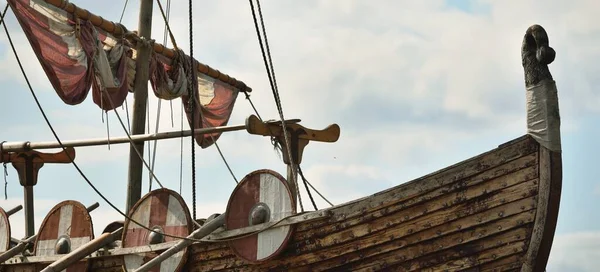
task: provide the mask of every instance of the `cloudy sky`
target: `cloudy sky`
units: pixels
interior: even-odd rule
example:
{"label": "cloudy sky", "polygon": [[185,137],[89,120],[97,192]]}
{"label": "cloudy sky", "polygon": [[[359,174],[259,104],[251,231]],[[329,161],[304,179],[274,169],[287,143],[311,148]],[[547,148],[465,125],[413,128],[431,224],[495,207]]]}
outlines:
{"label": "cloudy sky", "polygon": [[[306,148],[302,166],[306,177],[334,203],[338,204],[397,185],[489,150],[525,133],[525,102],[523,75],[520,59],[520,46],[525,29],[533,23],[541,24],[549,32],[551,45],[557,52],[556,60],[550,67],[558,85],[562,119],[564,173],[560,215],[548,271],[594,271],[600,264],[600,221],[595,208],[600,198],[600,168],[593,156],[600,146],[597,140],[600,133],[600,92],[596,86],[600,71],[593,59],[600,57],[600,25],[595,23],[600,2],[589,0],[557,1],[442,1],[364,1],[344,0],[317,1],[263,0],[262,5],[283,106],[286,118],[300,118],[305,126],[320,129],[334,122],[341,126],[341,138],[336,144],[312,143]],[[194,1],[194,56],[202,62],[242,80],[253,88],[252,98],[263,118],[274,119],[278,117],[255,34],[248,1]],[[42,104],[61,139],[103,138],[108,136],[101,110],[89,99],[77,106],[64,105],[52,89],[14,17],[9,10],[7,24]],[[0,34],[0,82],[2,89],[0,141],[47,141],[53,138],[25,85],[5,35]],[[98,201],[101,207],[92,213],[96,234],[112,220],[120,220],[118,214],[99,198],[70,165],[47,165],[42,168],[36,188],[36,228],[52,206],[63,200],[74,199],[88,205]],[[112,145],[110,150],[106,147],[77,148],[77,161],[91,181],[118,207],[125,208],[128,145]],[[235,183],[213,147],[197,151],[198,217],[223,212]],[[285,167],[266,138],[235,132],[224,135],[218,142],[238,179],[256,169],[269,168],[285,174]],[[183,168],[182,194],[191,206],[190,151],[189,138],[183,144],[184,159],[180,161],[180,139],[158,143],[155,170],[160,182],[176,191],[180,190],[180,164]],[[178,45],[189,53],[187,1],[172,1],[171,25]],[[111,0],[109,5],[90,1],[72,1],[110,20],[118,21],[125,1]],[[170,103],[162,102],[159,131],[180,130],[180,101],[175,99],[172,106],[173,124]],[[22,202],[22,190],[13,167],[7,164],[8,200],[0,199],[0,206],[8,209]],[[241,124],[253,111],[241,95],[237,101],[230,124]],[[130,29],[136,29],[139,1],[130,0],[122,22]],[[164,24],[155,4],[152,36],[159,42],[163,41]],[[14,237],[24,236],[22,212],[10,218]],[[108,117],[110,136],[125,135],[113,112]],[[155,131],[158,100],[150,93],[150,130]],[[144,194],[148,191],[148,174],[144,171]],[[311,209],[307,196],[303,195],[306,209]],[[325,201],[317,200],[320,207],[326,207]],[[119,110],[125,120],[126,112]]]}

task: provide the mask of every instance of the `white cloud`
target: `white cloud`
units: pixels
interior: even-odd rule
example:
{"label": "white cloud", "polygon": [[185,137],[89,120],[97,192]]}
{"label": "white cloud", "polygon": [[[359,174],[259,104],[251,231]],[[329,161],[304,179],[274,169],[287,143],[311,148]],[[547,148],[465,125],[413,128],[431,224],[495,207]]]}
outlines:
{"label": "white cloud", "polygon": [[551,253],[547,268],[548,272],[559,271],[588,272],[597,271],[600,266],[600,232],[580,232],[556,235],[554,239]]}
{"label": "white cloud", "polygon": [[[304,126],[320,129],[333,122],[341,126],[341,137],[335,144],[312,143],[306,147],[303,167],[307,178],[336,204],[374,193],[477,154],[525,132],[525,103],[523,75],[519,50],[524,32],[529,25],[538,23],[546,28],[558,56],[550,68],[558,84],[564,130],[577,130],[579,118],[597,113],[600,96],[596,86],[599,72],[593,60],[600,57],[598,26],[594,21],[600,2],[587,0],[565,2],[519,1],[475,1],[486,6],[485,13],[471,13],[445,8],[445,1],[384,1],[374,4],[367,1],[333,1],[264,1],[262,6],[283,106],[286,118],[301,118]],[[218,1],[195,5],[194,32],[194,56],[201,61],[243,81],[253,88],[252,99],[264,119],[278,118],[259,50],[248,5],[230,1]],[[55,97],[41,101],[62,139],[103,138],[106,134],[100,111],[90,100],[73,107],[64,105]],[[268,139],[237,132],[223,135],[219,143],[239,179],[256,168],[285,169],[273,152]],[[204,216],[223,211],[233,186],[215,148],[211,147],[205,150],[197,149],[198,183],[203,185],[198,202],[199,214]],[[126,178],[113,173],[126,173],[129,145],[118,145],[108,150],[104,147],[78,149],[78,162],[92,173],[90,179],[107,187],[102,192],[118,187],[124,196]],[[0,106],[0,115],[14,119],[9,130],[0,131],[1,139],[54,140],[40,120],[38,109],[30,108],[21,115]],[[179,179],[179,139],[159,142],[157,161],[157,176],[173,187]],[[28,45],[13,19],[10,25],[17,40],[29,74],[35,78],[34,87],[54,95]],[[187,10],[185,2],[172,1],[171,25],[179,46],[189,53]],[[7,84],[9,78],[23,82],[10,53],[6,47],[0,63],[0,82]],[[171,127],[169,102],[162,103],[160,131],[179,129],[181,101],[176,99],[173,103],[175,129]],[[253,111],[240,94],[230,124],[241,124]],[[103,205],[93,215],[97,230],[120,217]],[[121,9],[95,9],[92,3],[81,2],[80,6],[117,21]],[[123,22],[132,30],[137,28],[137,9],[132,3]],[[162,43],[162,20],[156,6],[152,37]],[[184,183],[189,184],[189,139],[184,139]],[[150,88],[150,128],[154,131],[157,101]],[[112,113],[109,118],[111,136],[125,135]],[[558,236],[553,252],[562,252],[560,247],[568,247]],[[88,190],[84,195],[88,199],[99,199]],[[554,253],[551,262],[566,262]],[[581,258],[581,266],[593,264]],[[6,45],[6,38],[0,38],[0,45]],[[306,207],[309,198],[304,194],[303,199]],[[130,96],[129,111],[133,109]],[[58,176],[44,176],[49,180]]]}

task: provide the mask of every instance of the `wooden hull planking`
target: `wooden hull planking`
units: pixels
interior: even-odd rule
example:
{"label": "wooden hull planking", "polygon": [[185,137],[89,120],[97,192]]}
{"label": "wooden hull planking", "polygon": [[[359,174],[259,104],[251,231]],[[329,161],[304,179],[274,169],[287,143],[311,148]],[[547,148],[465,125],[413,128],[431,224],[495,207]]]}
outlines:
{"label": "wooden hull planking", "polygon": [[[423,177],[364,198],[323,210],[331,213],[329,217],[295,225],[295,231],[286,249],[276,259],[256,264],[251,264],[235,256],[225,242],[199,243],[192,245],[184,271],[378,271],[544,271],[549,254],[558,213],[562,176],[561,156],[542,147],[529,136],[524,136],[478,156]],[[104,256],[90,259],[90,272],[122,271],[122,256]],[[34,264],[5,265],[5,271],[38,271],[41,267]]]}

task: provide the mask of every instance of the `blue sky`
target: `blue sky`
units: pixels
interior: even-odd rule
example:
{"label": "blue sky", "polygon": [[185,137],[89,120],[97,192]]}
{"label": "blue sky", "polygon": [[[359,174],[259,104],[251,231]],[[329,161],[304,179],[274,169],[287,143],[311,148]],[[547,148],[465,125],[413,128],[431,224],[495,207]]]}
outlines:
{"label": "blue sky", "polygon": [[[262,3],[285,115],[289,118],[301,118],[305,126],[321,129],[334,122],[341,126],[341,138],[336,144],[312,143],[305,150],[303,169],[308,179],[337,205],[397,185],[489,150],[525,133],[525,102],[523,75],[520,60],[520,43],[528,25],[538,23],[545,27],[558,57],[550,68],[557,82],[561,107],[564,172],[560,216],[548,271],[593,271],[600,263],[600,221],[594,209],[600,196],[599,168],[594,156],[600,148],[597,138],[600,133],[600,93],[594,83],[598,81],[599,67],[590,60],[599,58],[600,27],[593,23],[600,4],[590,0],[568,1],[380,1],[266,1]],[[194,34],[194,56],[203,62],[244,81],[253,88],[252,99],[265,119],[278,118],[254,32],[249,5],[230,1],[195,3]],[[42,104],[62,139],[99,138],[108,136],[101,112],[89,98],[79,106],[64,105],[51,88],[11,12],[8,13],[7,24]],[[0,141],[48,141],[53,139],[24,83],[3,33],[0,37],[0,81],[2,92]],[[111,221],[121,219],[88,186],[71,165],[44,165],[35,188],[38,226],[50,207],[63,200],[74,199],[88,205],[97,200],[102,207],[92,213],[96,234]],[[77,161],[91,181],[117,206],[125,208],[128,146],[77,148]],[[198,211],[200,217],[223,211],[235,184],[214,147],[197,150]],[[256,169],[269,168],[284,174],[285,168],[266,138],[236,132],[223,135],[219,143],[238,179]],[[165,186],[179,191],[180,146],[178,139],[159,142],[155,170],[158,177]],[[186,1],[173,1],[171,23],[178,44],[189,53]],[[118,21],[124,2],[113,0],[109,6],[82,0],[74,3],[114,21]],[[13,168],[8,164],[8,200],[0,200],[3,209],[22,203],[22,191]],[[177,99],[173,104],[175,126],[171,127],[169,103],[162,103],[160,131],[179,130],[181,104]],[[189,138],[184,141],[183,195],[191,206]],[[230,124],[241,124],[253,110],[240,95]],[[129,1],[123,22],[130,29],[136,29],[139,1]],[[162,43],[164,25],[155,5],[152,37]],[[108,117],[111,136],[125,135],[113,112]],[[14,236],[22,236],[23,217],[21,213],[11,218]],[[157,99],[150,94],[150,129],[155,130]],[[144,193],[148,191],[145,171]],[[319,199],[319,207],[327,205]]]}

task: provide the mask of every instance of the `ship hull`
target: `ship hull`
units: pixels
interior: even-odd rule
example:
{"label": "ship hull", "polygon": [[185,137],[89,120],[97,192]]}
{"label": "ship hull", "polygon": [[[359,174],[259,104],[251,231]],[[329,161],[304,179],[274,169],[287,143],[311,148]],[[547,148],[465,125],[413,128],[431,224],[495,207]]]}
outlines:
{"label": "ship hull", "polygon": [[[285,249],[274,259],[259,263],[250,263],[236,256],[226,242],[196,243],[191,246],[184,271],[433,271],[544,271],[548,259],[557,219],[562,179],[561,153],[548,151],[529,136],[523,136],[488,152],[423,177],[364,198],[323,210],[328,216],[294,225],[294,232]],[[88,259],[90,271],[122,271],[122,256],[102,256]],[[22,263],[4,266],[4,271],[37,271],[43,267],[43,263]]]}

